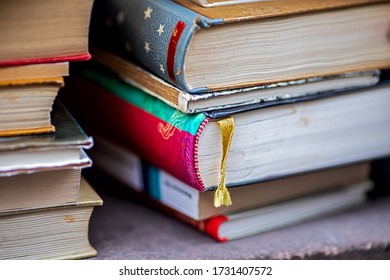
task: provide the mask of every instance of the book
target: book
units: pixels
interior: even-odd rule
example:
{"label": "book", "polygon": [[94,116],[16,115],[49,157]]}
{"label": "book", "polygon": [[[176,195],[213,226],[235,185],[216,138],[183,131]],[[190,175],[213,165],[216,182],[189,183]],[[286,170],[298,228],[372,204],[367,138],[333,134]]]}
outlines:
{"label": "book", "polygon": [[68,76],[69,74],[69,62],[59,62],[57,63],[42,63],[36,64],[18,65],[12,66],[0,67],[0,83],[16,80],[35,80],[53,78]]}
{"label": "book", "polygon": [[11,176],[3,176],[0,172],[0,212],[15,212],[23,210],[29,210],[33,209],[74,204],[78,201],[81,176],[81,169],[91,166],[91,161],[85,162],[81,161],[73,167],[69,166],[62,168],[57,168],[49,169],[28,174],[22,174]]}
{"label": "book", "polygon": [[17,0],[15,1],[2,1],[0,5],[0,37],[3,39],[0,47],[0,67],[7,66],[33,64],[55,62],[63,62],[85,60],[91,58],[88,49],[88,42],[89,24],[93,1],[89,0],[77,1],[79,0],[64,1],[42,0],[29,2]]}
{"label": "book", "polygon": [[80,192],[80,196],[76,204],[64,206],[56,206],[31,210],[23,210],[16,212],[0,212],[0,235],[2,239],[0,254],[0,259],[76,259],[91,257],[96,256],[96,250],[91,246],[88,236],[88,228],[90,217],[94,207],[102,205],[102,200],[92,188],[84,178],[81,182]]}
{"label": "book", "polygon": [[59,90],[64,84],[63,77],[55,77],[51,78],[27,79],[3,81],[0,82],[0,136],[9,136],[45,133],[53,132],[55,128],[52,124],[50,115],[54,101],[57,96]]}
{"label": "book", "polygon": [[108,50],[125,59],[134,60],[159,77],[183,90],[193,93],[225,90],[235,88],[258,86],[263,84],[337,74],[360,70],[382,69],[390,67],[390,47],[388,43],[388,33],[390,6],[388,1],[355,0],[351,1],[291,1],[287,0],[258,2],[209,8],[205,8],[187,0],[131,1],[129,2],[96,0],[92,14],[90,40],[92,44]]}
{"label": "book", "polygon": [[213,207],[213,191],[201,192],[189,186],[163,170],[143,160],[138,156],[124,148],[102,138],[95,138],[94,148],[90,150],[90,155],[94,161],[94,167],[119,181],[123,186],[146,194],[152,198],[192,219],[199,221],[205,220],[215,216],[228,215],[261,207],[317,193],[336,189],[342,186],[351,185],[367,181],[370,171],[370,163],[362,163],[305,174],[298,175],[280,179],[231,188],[230,192],[234,203],[227,207]]}
{"label": "book", "polygon": [[[222,185],[230,187],[279,178],[287,176],[386,156],[390,154],[390,129],[388,125],[390,118],[388,107],[390,103],[389,83],[383,83],[375,87],[354,91],[331,97],[277,105],[235,113],[231,111],[211,113],[184,114],[145,92],[126,83],[115,76],[97,69],[89,68],[77,75],[72,75],[67,82],[66,92],[62,96],[64,101],[87,132],[96,137],[101,136],[136,153],[142,158],[169,173],[195,189],[202,191],[217,189]],[[92,99],[95,106],[86,106]]]}
{"label": "book", "polygon": [[296,98],[332,92],[335,93],[342,91],[375,85],[379,80],[379,75],[380,71],[373,70],[369,71],[351,72],[330,76],[316,77],[276,83],[266,84],[259,86],[245,88],[203,93],[190,93],[182,90],[166,82],[162,79],[134,63],[118,56],[103,50],[92,50],[93,60],[107,67],[125,81],[160,99],[173,107],[180,110],[185,113],[193,113],[223,109],[241,107],[246,105],[263,104],[280,100]]}
{"label": "book", "polygon": [[3,137],[0,138],[0,177],[34,173],[46,170],[61,169],[66,167],[79,168],[91,165],[89,157],[85,154],[84,149],[90,149],[93,145],[93,139],[84,132],[66,108],[58,101],[55,101],[52,117],[52,121],[57,130],[53,133],[34,135]]}
{"label": "book", "polygon": [[290,226],[315,219],[349,210],[363,206],[366,202],[366,194],[372,187],[371,181],[366,181],[358,184],[352,185],[322,193],[319,193],[282,202],[251,210],[229,215],[224,215],[213,217],[204,221],[196,222],[190,220],[186,221],[184,217],[176,217],[190,224],[221,242],[225,242],[254,235],[281,228]]}

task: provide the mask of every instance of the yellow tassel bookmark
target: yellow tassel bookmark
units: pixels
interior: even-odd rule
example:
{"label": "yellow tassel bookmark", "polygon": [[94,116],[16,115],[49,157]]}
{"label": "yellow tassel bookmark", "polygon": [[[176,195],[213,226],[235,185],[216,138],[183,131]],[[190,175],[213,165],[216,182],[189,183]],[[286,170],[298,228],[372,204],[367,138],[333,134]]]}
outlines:
{"label": "yellow tassel bookmark", "polygon": [[228,190],[225,183],[226,170],[226,166],[227,158],[230,146],[234,131],[234,120],[231,116],[217,121],[217,122],[221,129],[222,139],[222,157],[220,170],[221,176],[220,182],[218,187],[214,195],[214,206],[217,207],[223,206],[228,206],[232,204],[231,198]]}

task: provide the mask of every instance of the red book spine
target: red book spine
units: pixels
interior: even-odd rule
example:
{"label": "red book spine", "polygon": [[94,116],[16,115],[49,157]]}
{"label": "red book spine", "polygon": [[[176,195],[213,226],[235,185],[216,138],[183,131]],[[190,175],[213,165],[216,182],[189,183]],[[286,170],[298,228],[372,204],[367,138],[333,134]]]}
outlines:
{"label": "red book spine", "polygon": [[[186,131],[178,129],[171,124],[124,100],[111,93],[106,89],[89,80],[73,76],[72,78],[66,81],[66,88],[67,92],[63,95],[64,99],[69,99],[67,103],[68,107],[74,109],[74,114],[89,134],[104,137],[139,155],[143,159],[162,169],[196,189],[203,191],[204,189],[203,183],[198,173],[197,164],[197,143],[200,133],[207,121],[207,119],[199,126],[197,135],[193,135]],[[91,104],[86,107],[82,104]]]}

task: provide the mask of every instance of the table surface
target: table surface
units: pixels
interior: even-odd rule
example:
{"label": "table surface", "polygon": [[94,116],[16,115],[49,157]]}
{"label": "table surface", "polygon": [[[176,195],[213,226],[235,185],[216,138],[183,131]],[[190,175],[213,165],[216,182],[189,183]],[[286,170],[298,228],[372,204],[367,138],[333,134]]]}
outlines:
{"label": "table surface", "polygon": [[161,260],[216,259],[220,260],[225,259],[390,259],[390,197],[384,197],[371,202],[362,208],[346,211],[341,213],[250,237],[224,243],[220,243],[189,226],[144,205],[136,200],[113,181],[101,179],[98,175],[86,176],[104,200],[104,205],[95,209],[90,222],[90,241],[98,252],[98,256],[92,259],[103,259]]}

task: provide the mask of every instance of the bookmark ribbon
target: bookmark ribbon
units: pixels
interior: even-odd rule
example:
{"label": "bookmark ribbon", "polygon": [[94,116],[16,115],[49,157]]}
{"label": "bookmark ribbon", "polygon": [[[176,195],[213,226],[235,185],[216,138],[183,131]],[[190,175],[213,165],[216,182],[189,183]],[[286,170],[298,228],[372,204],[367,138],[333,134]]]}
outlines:
{"label": "bookmark ribbon", "polygon": [[217,122],[220,127],[222,136],[222,157],[220,170],[221,176],[220,180],[219,185],[214,195],[214,206],[217,207],[224,206],[228,206],[232,204],[230,194],[227,188],[225,183],[226,171],[226,166],[227,158],[231,143],[234,131],[234,120],[231,116],[217,121]]}

